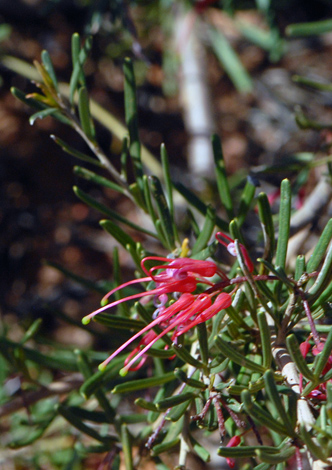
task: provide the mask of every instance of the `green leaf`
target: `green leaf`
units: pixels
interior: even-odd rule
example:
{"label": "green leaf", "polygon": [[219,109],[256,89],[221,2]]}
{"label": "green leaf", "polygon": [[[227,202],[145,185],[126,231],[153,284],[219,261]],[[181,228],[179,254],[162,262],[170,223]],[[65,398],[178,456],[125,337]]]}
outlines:
{"label": "green leaf", "polygon": [[41,366],[53,369],[67,371],[77,371],[77,365],[72,353],[70,352],[63,354],[59,351],[53,356],[42,353],[34,349],[26,347],[0,336],[0,351],[6,358],[13,358],[14,350],[20,350],[24,356],[24,361],[29,360]]}
{"label": "green leaf", "polygon": [[103,385],[111,383],[115,378],[118,379],[119,372],[123,365],[124,360],[124,356],[122,355],[113,359],[110,364],[108,364],[104,370],[95,372],[91,377],[84,382],[80,389],[80,393],[86,398],[88,398],[103,386]]}
{"label": "green leaf", "polygon": [[321,91],[326,91],[331,92],[332,90],[332,84],[330,83],[323,83],[319,81],[312,80],[306,77],[297,75],[293,75],[292,77],[292,81]]}
{"label": "green leaf", "polygon": [[76,274],[57,263],[46,260],[44,263],[47,266],[49,266],[55,269],[61,273],[66,277],[76,282],[89,290],[92,290],[104,296],[104,295],[108,293],[110,289],[109,285],[102,286],[99,282],[99,284]]}
{"label": "green leaf", "polygon": [[323,259],[329,244],[332,238],[332,219],[330,219],[326,225],[320,237],[310,258],[307,263],[307,272],[311,273],[312,272],[317,270],[320,264]]}
{"label": "green leaf", "polygon": [[126,424],[122,424],[121,427],[121,438],[122,448],[124,456],[124,460],[125,468],[127,470],[135,470],[134,467],[133,460],[132,445],[132,441],[131,436],[127,427]]}
{"label": "green leaf", "polygon": [[276,464],[287,461],[289,459],[295,454],[295,448],[294,446],[292,447],[286,447],[276,454],[272,454],[260,449],[257,449],[256,452],[257,457],[264,462],[271,464]]}
{"label": "green leaf", "polygon": [[225,341],[218,335],[215,339],[217,346],[225,357],[227,357],[237,364],[238,364],[252,371],[260,373],[264,373],[266,369],[265,367],[247,358],[236,350],[233,345],[230,344]]}
{"label": "green leaf", "polygon": [[218,455],[225,457],[236,458],[244,458],[255,457],[257,448],[273,455],[278,453],[279,449],[275,447],[269,446],[238,446],[236,447],[219,447],[218,451]]}
{"label": "green leaf", "polygon": [[[200,199],[190,190],[180,183],[174,183],[174,186],[179,193],[194,207],[198,210],[201,214],[206,215],[208,207],[204,202]],[[223,232],[228,232],[229,227],[227,222],[220,218],[221,217],[216,216],[216,224]]]}
{"label": "green leaf", "polygon": [[202,446],[196,441],[192,435],[193,434],[189,434],[189,438],[191,446],[194,451],[204,463],[205,461],[206,463],[210,461],[210,453]]}
{"label": "green leaf", "polygon": [[21,447],[29,446],[42,437],[45,432],[55,418],[57,413],[54,413],[50,418],[44,419],[43,423],[39,423],[37,428],[31,424],[29,426],[25,433],[24,437],[16,439],[14,438],[9,444],[9,449],[17,449]]}
{"label": "green leaf", "polygon": [[175,369],[174,373],[177,378],[191,387],[194,388],[201,390],[206,390],[207,386],[204,382],[196,379],[187,377],[187,374],[181,369]]}
{"label": "green leaf", "polygon": [[332,31],[332,19],[328,19],[326,20],[318,21],[316,22],[300,23],[288,25],[286,28],[286,35],[291,37],[306,36],[318,35],[326,33]]}
{"label": "green leaf", "polygon": [[314,373],[310,370],[306,362],[301,353],[298,343],[294,334],[290,334],[286,339],[286,344],[289,352],[292,359],[295,363],[299,371],[304,377],[310,381],[314,381],[315,377]]}
{"label": "green leaf", "polygon": [[174,396],[168,397],[156,403],[156,406],[159,411],[165,411],[168,409],[188,401],[190,401],[194,399],[196,395],[195,394],[191,392],[186,392],[188,393],[182,393]]}
{"label": "green leaf", "polygon": [[[282,435],[289,435],[287,430],[285,426],[279,422],[274,418],[266,411],[262,408],[256,403],[252,401],[251,395],[248,390],[244,390],[241,394],[241,399],[243,403],[245,411],[255,420],[259,422],[259,424],[266,427],[272,431]],[[290,437],[292,437],[294,433],[292,433]]]}
{"label": "green leaf", "polygon": [[270,25],[269,31],[258,27],[257,24],[253,25],[248,22],[240,21],[235,20],[235,24],[237,28],[245,38],[262,49],[269,52],[269,59],[273,62],[279,61],[283,54],[285,50],[286,42],[280,37],[280,33],[277,28],[273,29]]}
{"label": "green leaf", "polygon": [[30,326],[26,332],[25,333],[23,337],[20,341],[21,346],[30,340],[37,334],[41,327],[43,322],[42,318],[37,318]]}
{"label": "green leaf", "polygon": [[[103,214],[134,229],[138,231],[146,234],[155,238],[157,237],[157,235],[141,226],[134,223],[119,214],[116,211],[109,208],[95,199],[93,198],[76,186],[74,186],[73,189],[74,192],[78,198],[91,207],[97,210]],[[128,234],[127,236],[128,239],[131,238]]]}
{"label": "green leaf", "polygon": [[205,322],[204,322],[197,325],[196,328],[199,345],[200,356],[203,363],[207,364],[208,363],[210,352],[209,354],[208,341],[207,328]]}
{"label": "green leaf", "polygon": [[284,269],[286,265],[286,258],[288,245],[290,224],[291,206],[291,189],[289,180],[284,179],[281,184],[280,206],[279,213],[279,227],[275,266],[279,266]]}
{"label": "green leaf", "polygon": [[173,192],[173,186],[171,177],[170,173],[169,160],[165,144],[161,144],[161,159],[166,190],[166,195],[169,211],[173,226],[174,236],[178,239],[177,229],[176,225],[174,221],[174,215]]}
{"label": "green leaf", "polygon": [[[188,411],[192,401],[191,399],[173,407],[167,415],[167,419],[173,421],[171,422],[176,422]],[[184,391],[185,394],[188,391]]]}
{"label": "green leaf", "polygon": [[129,152],[133,165],[137,183],[141,191],[143,191],[143,185],[142,181],[143,173],[143,169],[141,159],[141,146],[139,138],[138,117],[136,93],[136,85],[132,61],[129,58],[125,58],[123,68],[125,81],[124,83],[125,105],[125,119],[129,134],[130,145],[129,148]]}
{"label": "green leaf", "polygon": [[309,290],[310,300],[314,299],[321,295],[331,281],[332,269],[332,244],[331,244],[325,257],[323,265],[314,284]]}
{"label": "green leaf", "polygon": [[275,233],[270,204],[269,203],[266,193],[260,193],[258,196],[258,211],[263,233],[264,241],[264,251],[263,258],[269,262],[271,262],[273,258],[275,249]]}
{"label": "green leaf", "polygon": [[163,375],[149,378],[133,380],[115,386],[112,391],[113,394],[124,393],[140,390],[157,386],[173,381],[175,377],[173,372],[170,372]]}
{"label": "green leaf", "polygon": [[290,421],[283,405],[276,385],[274,379],[272,370],[267,370],[264,375],[265,388],[272,405],[275,412],[280,418],[286,429],[289,436],[293,436],[295,438],[296,434]]}
{"label": "green leaf", "polygon": [[[86,412],[90,413],[90,418],[86,413],[86,419],[94,421],[104,423],[102,422],[112,423],[114,420],[115,412],[111,406],[110,403],[103,390],[100,386],[95,392],[95,396],[100,406],[105,412],[98,412],[87,410],[81,410],[81,415]],[[93,372],[91,364],[86,354],[82,351],[76,349],[75,353],[77,357],[77,361],[78,367],[85,379],[89,379],[93,376]],[[102,421],[95,421],[99,415],[101,420]]]}
{"label": "green leaf", "polygon": [[142,321],[127,318],[116,315],[113,315],[105,313],[100,313],[93,318],[98,323],[102,324],[110,328],[139,331],[145,327],[145,323],[141,322]]}
{"label": "green leaf", "polygon": [[233,219],[235,214],[234,213],[233,203],[231,195],[227,176],[226,172],[225,163],[220,139],[215,133],[212,137],[212,144],[215,164],[217,185],[220,198],[225,208],[229,220]]}
{"label": "green leaf", "polygon": [[124,189],[122,187],[111,181],[107,178],[101,176],[83,167],[79,166],[75,166],[73,170],[75,175],[82,178],[86,180],[108,188],[123,194],[125,193]]}
{"label": "green leaf", "polygon": [[76,32],[72,37],[72,50],[73,70],[70,81],[69,90],[69,99],[71,104],[75,103],[74,102],[74,95],[77,88],[79,84],[85,86],[85,80],[83,71],[83,67],[88,57],[88,55],[92,47],[92,37],[90,36],[86,39],[82,48],[80,48],[80,37]]}
{"label": "green leaf", "polygon": [[305,444],[309,450],[313,455],[316,458],[325,462],[328,456],[322,447],[318,445],[314,442],[312,437],[308,431],[306,430],[305,426],[301,425],[300,430],[300,435],[302,438]]}
{"label": "green leaf", "polygon": [[212,235],[215,226],[216,214],[215,210],[210,204],[207,208],[206,216],[205,219],[204,224],[197,239],[194,244],[192,250],[192,256],[203,250],[207,245]]}
{"label": "green leaf", "polygon": [[30,107],[32,107],[38,110],[43,110],[48,109],[48,105],[41,103],[41,102],[31,98],[26,98],[26,94],[20,90],[15,87],[11,87],[11,89],[10,90],[13,96],[25,104]]}
{"label": "green leaf", "polygon": [[209,27],[207,32],[212,47],[216,55],[227,74],[228,74],[237,90],[241,93],[250,93],[253,89],[253,85],[250,76],[242,64],[239,58],[224,35],[218,30],[212,27]]}
{"label": "green leaf", "polygon": [[158,444],[152,447],[151,454],[153,456],[161,455],[159,454],[170,451],[172,449],[178,445],[180,441],[180,438],[178,437],[174,439],[174,440],[159,444]]}
{"label": "green leaf", "polygon": [[258,312],[257,317],[260,334],[262,349],[262,354],[263,362],[262,364],[264,368],[271,368],[272,357],[271,338],[271,334],[270,329],[267,322],[266,316],[264,312]]}
{"label": "green leaf", "polygon": [[64,405],[58,405],[57,410],[61,416],[63,416],[69,423],[80,431],[95,439],[104,444],[109,445],[109,449],[118,439],[114,436],[103,436],[98,433],[94,428],[83,423],[82,418],[74,412],[71,408]]}
{"label": "green leaf", "polygon": [[316,359],[314,365],[314,370],[315,380],[317,381],[322,373],[323,370],[327,363],[332,352],[332,328],[331,328],[325,342],[323,350],[316,356]]}
{"label": "green leaf", "polygon": [[167,242],[167,246],[170,251],[173,251],[175,248],[175,241],[173,229],[173,225],[170,213],[167,204],[160,181],[156,176],[150,176],[149,178],[151,189],[154,199],[156,203],[158,213],[163,232],[164,237]]}
{"label": "green leaf", "polygon": [[304,255],[298,255],[296,259],[296,263],[295,270],[294,279],[295,281],[299,281],[302,276],[306,271],[306,268],[305,259]]}
{"label": "green leaf", "polygon": [[43,50],[41,54],[41,56],[42,62],[48,74],[57,93],[59,93],[59,90],[57,78],[54,69],[52,61],[48,51],[44,50]]}
{"label": "green leaf", "polygon": [[144,399],[140,397],[141,398],[137,398],[134,403],[138,406],[144,409],[155,412],[158,412],[158,410],[155,404]]}
{"label": "green leaf", "polygon": [[41,111],[40,111],[30,116],[29,121],[30,125],[33,125],[37,119],[44,119],[44,118],[55,114],[60,112],[59,111],[58,108],[48,108]]}
{"label": "green leaf", "polygon": [[136,245],[133,239],[117,225],[111,221],[109,220],[102,220],[101,219],[100,224],[104,230],[110,234],[127,250],[127,245],[132,246],[135,250],[136,246]]}
{"label": "green leaf", "polygon": [[[79,34],[75,32],[72,36],[71,41],[72,67],[73,65],[73,69],[78,62],[79,65],[80,61],[79,55],[81,50],[81,39]],[[77,80],[77,84],[81,84],[80,85],[85,87],[86,83],[84,72],[82,66],[79,69]]]}
{"label": "green leaf", "polygon": [[81,160],[89,163],[98,167],[103,168],[103,164],[94,158],[87,155],[77,150],[70,146],[65,142],[61,139],[53,135],[50,135],[51,139],[57,144],[67,153]]}
{"label": "green leaf", "polygon": [[252,202],[255,196],[256,189],[255,185],[251,183],[250,179],[248,178],[244,189],[241,195],[240,202],[237,219],[240,228],[243,224],[247,215],[249,210],[250,210]]}
{"label": "green leaf", "polygon": [[95,130],[93,122],[91,117],[89,103],[89,98],[87,90],[85,87],[81,87],[78,92],[78,107],[81,126],[84,133],[85,133],[89,140],[95,142]]}

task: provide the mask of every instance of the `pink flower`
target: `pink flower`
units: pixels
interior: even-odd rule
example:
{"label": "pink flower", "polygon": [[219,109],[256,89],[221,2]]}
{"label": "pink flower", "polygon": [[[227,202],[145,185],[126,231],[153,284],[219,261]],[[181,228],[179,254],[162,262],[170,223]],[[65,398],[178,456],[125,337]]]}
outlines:
{"label": "pink flower", "polygon": [[[154,314],[152,321],[122,345],[99,366],[102,369],[115,357],[135,340],[144,335],[138,346],[128,357],[122,370],[123,376],[129,370],[136,370],[145,363],[147,351],[162,337],[173,330],[172,339],[174,340],[195,326],[210,319],[219,311],[230,306],[232,301],[231,296],[218,290],[199,294],[193,294],[198,283],[213,287],[214,283],[208,279],[216,274],[223,279],[227,279],[226,275],[220,270],[214,262],[182,258],[171,260],[159,257],[148,257],[141,261],[142,270],[148,275],[146,277],[130,281],[112,290],[104,297],[103,301],[109,297],[115,292],[134,283],[154,281],[156,285],[155,289],[125,297],[102,307],[83,318],[83,323],[87,323],[97,314],[128,300],[154,295],[159,304]],[[147,270],[145,263],[150,260],[165,261],[166,264],[155,266]],[[179,293],[183,294],[175,302],[166,307],[170,293]],[[156,326],[162,327],[162,332],[157,334],[152,330]],[[139,359],[140,361],[136,366],[134,365]]]}
{"label": "pink flower", "polygon": [[[219,243],[226,247],[229,253],[233,256],[237,256],[235,243],[233,239],[221,232],[216,233],[216,238]],[[241,244],[239,244],[241,252],[243,256],[246,265],[249,271],[249,272],[253,272],[254,268],[254,265],[250,257],[246,248]]]}
{"label": "pink flower", "polygon": [[[136,279],[123,284],[110,291],[102,300],[103,304],[113,294],[117,291],[130,285],[143,282],[149,282],[154,281],[157,287],[149,291],[138,293],[118,300],[106,305],[86,316],[82,320],[83,324],[88,324],[93,317],[98,314],[125,301],[136,299],[141,297],[153,295],[164,300],[164,294],[179,292],[180,293],[192,293],[196,288],[198,282],[211,286],[215,285],[205,277],[211,277],[217,274],[224,279],[228,277],[211,261],[186,258],[182,258],[171,260],[167,258],[150,256],[143,259],[141,263],[142,270],[147,274],[147,277]],[[151,260],[165,261],[167,264],[155,266],[147,270],[144,263]],[[157,275],[153,273],[158,270],[165,270]]]}

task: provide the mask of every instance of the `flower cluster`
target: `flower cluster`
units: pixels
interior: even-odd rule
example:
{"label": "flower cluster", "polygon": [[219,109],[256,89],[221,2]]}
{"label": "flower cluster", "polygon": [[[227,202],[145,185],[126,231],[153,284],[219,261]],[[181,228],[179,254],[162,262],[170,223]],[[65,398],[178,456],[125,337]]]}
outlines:
{"label": "flower cluster", "polygon": [[[139,344],[130,354],[127,358],[121,373],[125,374],[129,370],[136,370],[144,364],[147,351],[162,337],[172,331],[171,339],[175,342],[178,337],[197,325],[208,320],[221,310],[229,307],[233,301],[231,295],[222,291],[223,286],[229,285],[229,279],[218,267],[213,261],[184,258],[172,259],[154,256],[143,258],[141,265],[146,277],[133,280],[123,284],[109,292],[103,299],[103,303],[117,291],[133,284],[152,281],[156,284],[153,289],[125,297],[103,306],[82,319],[86,325],[94,316],[125,301],[137,299],[147,296],[153,296],[156,308],[151,323],[146,326],[123,344],[100,365],[101,370],[115,357],[134,341],[144,335]],[[219,233],[215,236],[219,242],[227,247],[230,253],[236,256],[236,250],[234,241],[224,234]],[[240,245],[242,255],[249,270],[253,271],[253,265],[244,246]],[[198,284],[208,286],[207,290],[202,293],[195,293]],[[163,262],[147,270],[146,265],[150,261]],[[214,276],[219,276],[219,285],[210,279]],[[157,325],[163,330],[158,334],[153,330]]]}

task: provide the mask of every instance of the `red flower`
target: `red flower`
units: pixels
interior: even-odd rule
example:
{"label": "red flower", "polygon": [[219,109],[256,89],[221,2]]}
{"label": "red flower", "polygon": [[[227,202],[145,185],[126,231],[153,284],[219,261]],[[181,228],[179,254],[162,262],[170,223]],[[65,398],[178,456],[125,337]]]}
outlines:
{"label": "red flower", "polygon": [[[227,447],[234,447],[238,446],[241,442],[241,437],[238,435],[236,435],[232,437],[226,446]],[[235,460],[233,458],[227,457],[226,460],[230,468],[234,468],[235,464]]]}
{"label": "red flower", "polygon": [[[320,384],[306,396],[309,398],[314,398],[320,400],[326,400],[327,396],[326,395],[326,382]],[[305,358],[311,349],[311,346],[308,339],[300,344],[300,350],[303,357]],[[312,354],[315,356],[319,355],[322,351],[324,347],[324,340],[315,345],[312,349]],[[322,371],[322,375],[326,374],[330,370],[332,369],[332,355],[331,355]],[[300,388],[302,392],[302,374],[300,374]]]}
{"label": "red flower", "polygon": [[[142,366],[146,359],[146,352],[163,336],[173,330],[172,338],[173,340],[195,326],[210,319],[219,311],[230,306],[232,301],[231,296],[226,293],[220,293],[220,289],[210,293],[192,294],[198,283],[212,287],[216,284],[206,278],[217,274],[223,279],[227,279],[226,275],[218,269],[217,265],[211,261],[206,261],[183,258],[173,260],[157,257],[149,257],[142,260],[141,266],[147,277],[142,278],[127,282],[109,292],[105,297],[103,301],[118,290],[138,282],[155,282],[156,287],[152,290],[128,296],[104,306],[83,318],[83,323],[87,323],[97,314],[122,302],[150,295],[155,295],[159,304],[153,316],[152,322],[123,344],[100,365],[101,370],[116,356],[136,339],[147,333],[140,342],[138,347],[131,353],[125,362],[125,366],[121,373],[125,374],[129,370],[135,370]],[[166,261],[166,264],[155,266],[147,270],[145,263],[150,260]],[[166,307],[169,298],[167,294],[181,293],[180,298]],[[158,325],[164,330],[159,334],[154,333],[152,328]],[[133,365],[140,359],[139,365]]]}

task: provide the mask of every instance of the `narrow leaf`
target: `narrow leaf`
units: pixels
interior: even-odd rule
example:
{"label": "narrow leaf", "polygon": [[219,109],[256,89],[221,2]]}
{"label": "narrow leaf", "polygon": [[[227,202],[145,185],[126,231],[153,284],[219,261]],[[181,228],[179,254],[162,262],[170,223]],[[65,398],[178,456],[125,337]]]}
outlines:
{"label": "narrow leaf", "polygon": [[95,141],[95,130],[93,122],[91,117],[89,105],[89,98],[87,90],[85,87],[80,87],[78,94],[78,107],[81,126],[83,131],[86,135],[90,141]]}
{"label": "narrow leaf", "polygon": [[330,219],[326,225],[320,237],[310,258],[307,263],[307,272],[311,273],[312,272],[318,269],[320,264],[323,259],[329,244],[332,238],[332,219]]}
{"label": "narrow leaf", "polygon": [[[248,390],[244,390],[241,394],[241,399],[243,403],[244,407],[246,411],[250,416],[261,424],[261,425],[266,427],[279,434],[285,435],[289,435],[287,430],[285,426],[280,423],[267,412],[256,403],[252,401],[251,395]],[[293,432],[291,436],[292,438]]]}
{"label": "narrow leaf", "polygon": [[83,167],[79,166],[75,166],[73,170],[75,175],[82,178],[86,180],[108,188],[118,192],[122,194],[125,192],[123,188],[115,183],[111,181],[107,178],[101,176]]}
{"label": "narrow leaf", "polygon": [[281,419],[282,422],[287,430],[288,435],[295,437],[296,434],[290,421],[283,405],[276,385],[274,379],[272,370],[267,370],[264,375],[265,388],[269,398],[276,413]]}
{"label": "narrow leaf", "polygon": [[314,442],[312,437],[308,431],[306,430],[305,426],[302,425],[300,428],[300,434],[305,444],[311,453],[318,459],[323,460],[321,461],[326,461],[327,456],[322,447],[318,445]]}
{"label": "narrow leaf", "polygon": [[269,464],[277,464],[283,462],[285,462],[292,457],[295,453],[295,447],[286,447],[279,452],[275,454],[268,453],[263,450],[259,449],[256,450],[256,454],[259,459]]}
{"label": "narrow leaf", "polygon": [[237,219],[240,228],[243,224],[250,208],[255,195],[256,187],[250,180],[250,178],[248,178],[244,189],[241,195],[240,202]]}
{"label": "narrow leaf", "polygon": [[52,84],[55,89],[58,94],[59,90],[57,78],[54,69],[52,61],[48,51],[44,50],[43,50],[41,54],[41,56],[42,62],[50,78],[51,78]]}
{"label": "narrow leaf", "polygon": [[332,351],[332,326],[331,328],[325,342],[323,350],[317,355],[314,365],[314,373],[316,381],[320,379],[319,378],[331,355]]}
{"label": "narrow leaf", "polygon": [[[74,186],[73,189],[74,192],[78,198],[91,207],[97,210],[103,214],[111,218],[128,226],[137,231],[142,232],[156,239],[157,235],[141,226],[134,223],[119,214],[116,211],[109,208],[95,199],[93,198],[76,186]],[[126,238],[131,238],[128,234]]]}
{"label": "narrow leaf", "polygon": [[187,393],[181,393],[181,394],[169,397],[156,403],[156,406],[159,411],[165,411],[170,408],[172,408],[177,405],[181,404],[184,402],[190,401],[195,398],[196,394],[189,392]]}
{"label": "narrow leaf", "polygon": [[170,372],[163,375],[149,378],[133,380],[117,385],[113,388],[112,393],[116,394],[121,393],[125,393],[133,391],[140,390],[157,386],[167,383],[175,379],[174,372]]}
{"label": "narrow leaf", "polygon": [[322,267],[314,284],[309,290],[310,298],[315,298],[319,296],[326,288],[331,281],[332,269],[332,243],[331,243],[327,253]]}
{"label": "narrow leaf", "polygon": [[69,145],[61,139],[53,135],[51,135],[52,140],[57,144],[67,153],[81,160],[102,168],[104,165],[94,158],[87,155],[75,149]]}
{"label": "narrow leaf", "polygon": [[125,102],[125,117],[126,123],[129,133],[130,146],[129,147],[129,153],[132,160],[137,183],[141,191],[143,190],[142,178],[143,176],[143,169],[141,159],[141,146],[139,138],[138,117],[135,79],[132,61],[129,58],[125,58],[123,68],[125,80],[124,86]]}
{"label": "narrow leaf", "polygon": [[270,204],[269,203],[266,193],[260,193],[258,196],[258,208],[259,216],[262,228],[264,240],[264,251],[263,258],[268,261],[271,262],[274,255],[275,247],[275,233]]}
{"label": "narrow leaf", "polygon": [[100,224],[104,230],[110,234],[127,250],[127,245],[132,246],[134,249],[136,246],[134,240],[116,224],[109,220],[101,220]]}
{"label": "narrow leaf", "polygon": [[225,208],[229,220],[233,220],[235,213],[234,215],[233,203],[228,182],[222,148],[220,139],[215,133],[212,137],[212,144],[215,164],[217,185],[220,198]]}
{"label": "narrow leaf", "polygon": [[260,334],[262,349],[262,353],[263,361],[262,365],[266,368],[270,368],[271,366],[272,359],[271,336],[271,332],[267,322],[266,316],[264,312],[258,312],[257,317]]}
{"label": "narrow leaf", "polygon": [[124,460],[125,468],[127,470],[135,470],[134,468],[133,459],[132,446],[131,437],[128,428],[126,424],[122,424],[121,427],[121,438],[122,448],[124,456]]}
{"label": "narrow leaf", "polygon": [[315,377],[314,373],[310,370],[300,350],[298,343],[294,334],[290,334],[286,339],[287,347],[292,359],[295,363],[298,369],[302,375],[310,381],[314,381]]}
{"label": "narrow leaf", "polygon": [[286,35],[291,37],[306,36],[318,35],[326,33],[332,31],[332,19],[326,19],[328,20],[316,21],[317,22],[300,23],[288,25],[286,28]]}
{"label": "narrow leaf", "polygon": [[234,85],[240,93],[250,93],[253,89],[253,85],[250,76],[242,64],[239,58],[224,35],[218,30],[212,27],[208,28],[208,35],[213,49],[217,57],[221,63],[224,69],[231,79]]}
{"label": "narrow leaf", "polygon": [[163,231],[164,238],[166,239],[169,250],[172,251],[175,249],[175,241],[173,229],[173,225],[170,213],[167,204],[160,181],[156,176],[150,176],[149,179],[150,181],[151,191],[155,200],[160,221]]}
{"label": "narrow leaf", "polygon": [[279,226],[278,239],[276,253],[276,258],[275,265],[283,268],[284,269],[286,265],[286,259],[289,236],[290,221],[291,209],[291,191],[290,184],[289,180],[286,179],[281,182],[280,208],[279,211]]}
{"label": "narrow leaf", "polygon": [[70,408],[63,405],[59,405],[58,410],[59,414],[63,416],[68,422],[80,431],[97,440],[105,444],[107,444],[111,447],[117,439],[115,436],[102,436],[93,428],[83,423],[82,419],[73,412]]}
{"label": "narrow leaf", "polygon": [[92,47],[92,37],[90,36],[86,39],[82,48],[78,51],[80,40],[79,34],[75,33],[72,37],[72,50],[73,70],[70,81],[69,90],[69,99],[71,104],[75,103],[74,102],[74,95],[79,83],[85,87],[85,80],[83,71],[83,67],[87,59],[89,53]]}
{"label": "narrow leaf", "polygon": [[37,119],[45,119],[43,118],[56,114],[54,113],[58,113],[60,111],[56,108],[48,108],[41,111],[40,111],[30,116],[29,121],[30,125],[33,125]]}
{"label": "narrow leaf", "polygon": [[55,262],[45,260],[44,264],[51,267],[64,274],[67,278],[71,279],[89,290],[92,290],[104,296],[110,290],[110,286],[101,284],[82,277],[65,268],[59,264]]}
{"label": "narrow leaf", "polygon": [[[190,190],[180,183],[174,183],[174,186],[179,193],[194,207],[202,214],[205,215],[207,211],[207,205]],[[220,218],[221,217],[216,216],[216,224],[223,232],[228,232],[229,226],[227,222]]]}
{"label": "narrow leaf", "polygon": [[212,235],[215,225],[216,216],[215,209],[209,205],[207,209],[205,220],[201,231],[192,249],[192,255],[195,255],[206,247]]}
{"label": "narrow leaf", "polygon": [[215,339],[217,347],[219,348],[223,355],[224,355],[230,359],[234,362],[246,368],[255,372],[264,373],[266,369],[263,365],[258,364],[247,358],[236,350],[233,346],[225,341],[218,335]]}

